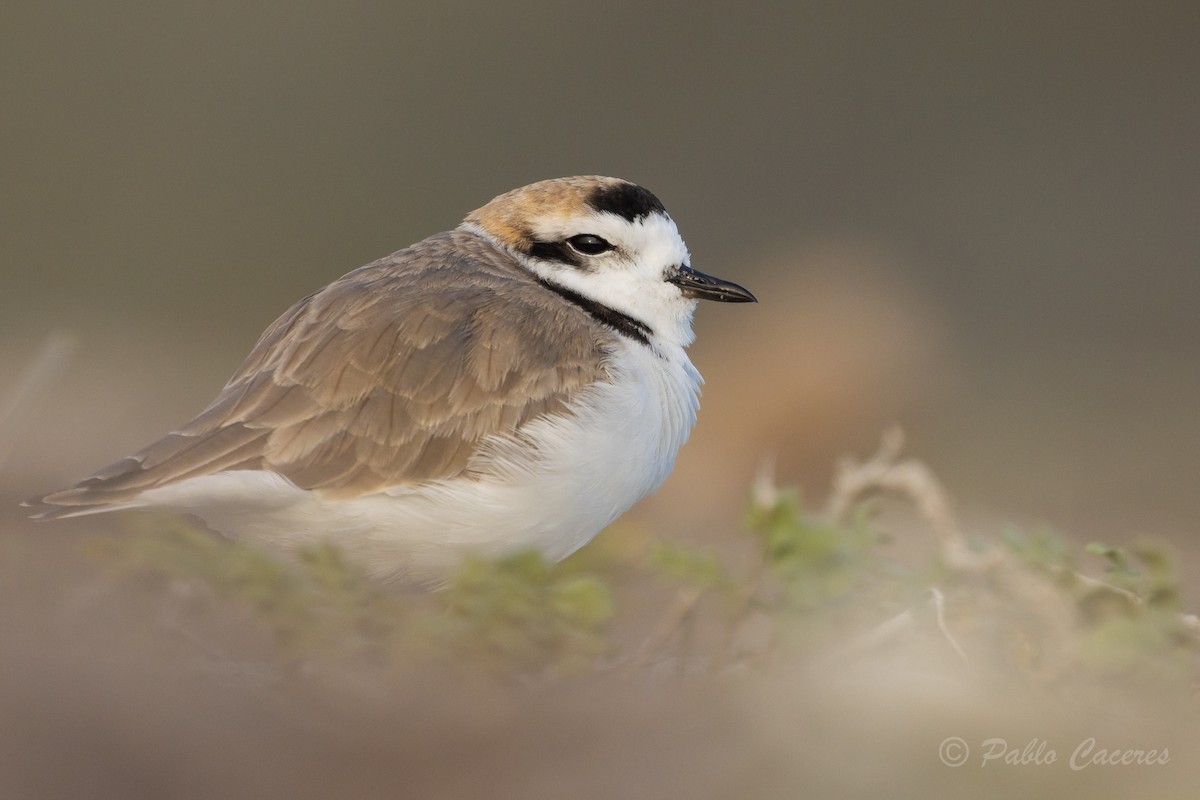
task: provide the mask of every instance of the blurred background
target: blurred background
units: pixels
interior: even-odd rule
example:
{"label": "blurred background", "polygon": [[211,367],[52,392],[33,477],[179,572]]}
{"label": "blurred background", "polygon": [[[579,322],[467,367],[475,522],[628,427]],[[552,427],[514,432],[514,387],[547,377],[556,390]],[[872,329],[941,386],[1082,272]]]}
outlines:
{"label": "blurred background", "polygon": [[[760,305],[701,307],[692,357],[707,379],[700,423],[664,490],[631,512],[638,523],[680,540],[713,538],[737,525],[749,482],[764,457],[774,457],[778,479],[820,500],[839,455],[872,451],[884,426],[897,421],[909,432],[909,450],[940,474],[966,516],[987,525],[1044,521],[1078,539],[1122,543],[1144,533],[1170,541],[1188,575],[1197,575],[1200,455],[1200,46],[1200,6],[1192,2],[800,2],[781,4],[660,3],[96,2],[10,4],[0,27],[0,276],[0,399],[50,332],[67,331],[79,342],[73,361],[9,436],[0,470],[0,520],[32,542],[15,501],[71,483],[188,419],[213,397],[266,325],[298,298],[354,267],[444,229],[501,191],[547,177],[595,173],[631,178],[658,193],[681,227],[697,268],[747,285]],[[38,528],[35,552],[53,554],[75,525]]]}
{"label": "blurred background", "polygon": [[[1200,514],[1200,313],[1200,92],[1199,12],[1194,3],[801,3],[698,6],[694,3],[26,3],[7,9],[0,36],[3,89],[0,374],[15,377],[46,333],[63,328],[83,341],[77,361],[15,442],[1,484],[29,494],[76,479],[190,417],[217,391],[268,323],[298,298],[352,268],[452,225],[498,192],[545,177],[592,173],[625,176],[658,192],[681,226],[697,267],[751,286],[761,306],[701,308],[693,357],[708,379],[702,420],[673,480],[651,506],[657,518],[713,519],[712,508],[741,495],[760,455],[775,453],[780,477],[821,492],[835,456],[872,449],[883,424],[903,423],[914,452],[933,463],[962,503],[1115,540],[1138,530],[1189,539]],[[702,478],[707,491],[678,502]]]}

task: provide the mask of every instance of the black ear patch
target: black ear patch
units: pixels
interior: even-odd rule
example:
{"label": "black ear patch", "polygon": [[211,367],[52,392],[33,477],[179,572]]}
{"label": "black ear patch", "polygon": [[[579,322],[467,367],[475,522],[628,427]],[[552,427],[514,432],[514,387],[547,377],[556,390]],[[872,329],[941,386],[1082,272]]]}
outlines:
{"label": "black ear patch", "polygon": [[602,186],[593,191],[588,200],[589,205],[598,212],[608,212],[633,222],[655,212],[666,214],[666,209],[656,196],[645,188],[631,183],[620,182]]}
{"label": "black ear patch", "polygon": [[584,267],[584,257],[573,249],[564,241],[553,242],[543,241],[533,241],[528,249],[529,255],[543,260],[559,262],[573,267],[580,268]]}

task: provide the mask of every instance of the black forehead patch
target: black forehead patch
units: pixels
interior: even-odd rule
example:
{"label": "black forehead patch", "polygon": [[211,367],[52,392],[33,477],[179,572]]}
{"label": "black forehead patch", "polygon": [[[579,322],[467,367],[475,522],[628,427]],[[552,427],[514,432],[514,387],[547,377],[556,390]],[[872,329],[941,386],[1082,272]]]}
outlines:
{"label": "black forehead patch", "polygon": [[666,213],[666,209],[656,196],[646,189],[636,184],[621,182],[601,186],[594,190],[588,200],[589,205],[598,212],[609,212],[632,222],[645,217],[654,212]]}

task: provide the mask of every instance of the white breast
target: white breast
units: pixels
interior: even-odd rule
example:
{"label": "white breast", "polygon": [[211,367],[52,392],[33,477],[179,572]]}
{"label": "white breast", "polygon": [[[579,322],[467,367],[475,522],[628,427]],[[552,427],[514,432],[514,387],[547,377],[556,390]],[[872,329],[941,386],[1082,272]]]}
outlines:
{"label": "white breast", "polygon": [[329,538],[376,577],[441,583],[467,552],[490,556],[522,549],[537,548],[550,560],[564,559],[664,481],[695,422],[701,378],[681,347],[671,347],[665,356],[644,345],[623,339],[611,362],[612,381],[589,386],[572,405],[571,413],[544,418],[527,426],[519,437],[497,437],[489,441],[473,463],[479,479],[455,479],[345,500],[329,500],[299,488],[274,473],[242,471],[220,473],[145,492],[138,505],[168,507],[195,513],[220,532],[290,549]]}

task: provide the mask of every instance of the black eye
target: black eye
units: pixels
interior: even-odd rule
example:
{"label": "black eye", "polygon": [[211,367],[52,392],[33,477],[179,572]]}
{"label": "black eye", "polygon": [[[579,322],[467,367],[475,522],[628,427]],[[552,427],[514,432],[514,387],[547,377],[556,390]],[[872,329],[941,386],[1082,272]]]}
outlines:
{"label": "black eye", "polygon": [[601,254],[614,249],[610,243],[600,237],[589,234],[581,234],[568,238],[567,242],[573,249],[582,254],[592,256]]}

